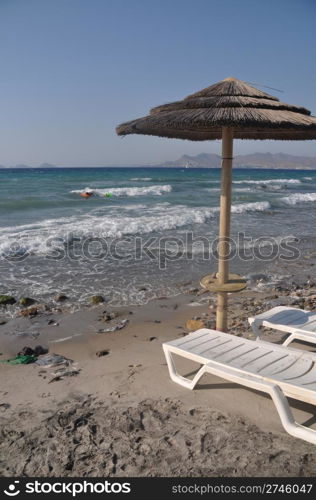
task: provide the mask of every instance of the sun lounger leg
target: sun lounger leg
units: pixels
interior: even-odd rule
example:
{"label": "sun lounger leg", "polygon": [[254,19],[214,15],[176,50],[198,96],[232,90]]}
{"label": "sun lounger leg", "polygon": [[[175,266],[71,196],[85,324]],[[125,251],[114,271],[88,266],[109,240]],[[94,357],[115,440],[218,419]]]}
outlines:
{"label": "sun lounger leg", "polygon": [[312,444],[316,444],[316,431],[299,424],[294,420],[290,407],[287,400],[282,391],[277,385],[273,385],[271,388],[270,394],[275,404],[276,408],[278,412],[283,426],[288,433],[293,436],[304,440]]}
{"label": "sun lounger leg", "polygon": [[299,331],[295,330],[297,331],[292,332],[290,336],[289,336],[282,345],[287,346],[295,339],[304,341],[305,342],[312,344],[316,344],[316,332],[305,332]]}
{"label": "sun lounger leg", "polygon": [[290,334],[292,335],[289,335],[285,341],[284,341],[282,345],[284,346],[288,346],[296,337],[296,335],[294,334]]}
{"label": "sun lounger leg", "polygon": [[222,368],[211,362],[204,366],[207,372],[230,381],[270,394],[277,410],[282,424],[285,430],[291,435],[311,443],[316,444],[316,431],[299,424],[294,419],[288,401],[283,392],[278,385],[257,379],[249,374],[245,375],[236,372],[228,367]]}
{"label": "sun lounger leg", "polygon": [[163,348],[167,363],[169,371],[170,377],[173,381],[191,390],[193,390],[198,381],[202,377],[205,372],[205,365],[202,366],[192,380],[182,376],[177,372],[174,360],[170,351],[167,346],[164,345]]}
{"label": "sun lounger leg", "polygon": [[257,324],[255,320],[251,318],[251,319],[249,318],[248,320],[251,327],[256,337],[256,340],[260,340],[260,338],[261,334],[260,329],[257,325]]}

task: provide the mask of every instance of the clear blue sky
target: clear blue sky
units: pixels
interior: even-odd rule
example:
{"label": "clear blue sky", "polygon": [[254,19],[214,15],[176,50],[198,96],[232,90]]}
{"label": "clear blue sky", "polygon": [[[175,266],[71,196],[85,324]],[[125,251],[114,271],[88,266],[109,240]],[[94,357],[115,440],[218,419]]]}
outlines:
{"label": "clear blue sky", "polygon": [[[20,163],[35,165],[45,161],[60,165],[70,166],[153,163],[176,158],[184,153],[220,152],[220,142],[194,142],[138,136],[116,137],[114,128],[118,123],[147,114],[150,107],[184,97],[228,76],[273,87],[285,91],[280,93],[259,87],[287,102],[307,106],[316,116],[316,30],[316,0],[0,0],[0,164],[9,165]],[[236,141],[235,154],[267,151],[316,156],[316,142]]]}

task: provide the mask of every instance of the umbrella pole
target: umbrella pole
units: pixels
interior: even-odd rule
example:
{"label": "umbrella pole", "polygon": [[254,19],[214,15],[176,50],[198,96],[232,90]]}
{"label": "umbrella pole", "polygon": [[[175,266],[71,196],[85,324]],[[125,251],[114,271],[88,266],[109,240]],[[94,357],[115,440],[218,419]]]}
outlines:
{"label": "umbrella pole", "polygon": [[[220,212],[219,234],[218,257],[218,282],[222,285],[228,281],[229,277],[229,243],[228,239],[230,235],[231,194],[232,182],[233,131],[231,127],[222,127],[222,158],[221,181]],[[219,292],[217,298],[216,330],[227,331],[227,307],[228,301],[227,292]]]}

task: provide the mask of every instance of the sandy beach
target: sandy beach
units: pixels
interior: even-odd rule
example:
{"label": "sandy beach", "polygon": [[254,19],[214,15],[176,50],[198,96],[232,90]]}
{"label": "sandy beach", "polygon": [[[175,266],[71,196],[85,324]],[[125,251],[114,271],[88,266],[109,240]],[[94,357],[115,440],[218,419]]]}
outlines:
{"label": "sandy beach", "polygon": [[[204,376],[196,391],[187,390],[170,381],[162,349],[162,342],[182,336],[201,323],[214,328],[215,312],[215,296],[202,292],[196,283],[190,283],[186,292],[175,297],[154,300],[143,306],[119,308],[107,307],[106,303],[84,308],[72,314],[64,310],[62,305],[30,317],[18,315],[0,326],[1,360],[14,356],[26,346],[33,348],[39,345],[70,360],[67,368],[39,366],[35,364],[13,366],[0,363],[0,421],[1,425],[0,474],[6,476],[258,476],[315,476],[316,451],[314,446],[290,436],[283,429],[273,404],[267,396],[208,375]],[[309,279],[302,286],[294,285],[262,292],[248,290],[230,297],[230,334],[254,338],[246,320],[249,315],[276,305],[292,305],[309,309],[315,308],[316,285]],[[313,406],[291,401],[295,419],[316,429]],[[270,331],[265,333],[265,340],[280,343],[283,336]],[[182,363],[183,373],[189,373],[193,367],[190,363]],[[301,343],[295,347],[314,349]]]}

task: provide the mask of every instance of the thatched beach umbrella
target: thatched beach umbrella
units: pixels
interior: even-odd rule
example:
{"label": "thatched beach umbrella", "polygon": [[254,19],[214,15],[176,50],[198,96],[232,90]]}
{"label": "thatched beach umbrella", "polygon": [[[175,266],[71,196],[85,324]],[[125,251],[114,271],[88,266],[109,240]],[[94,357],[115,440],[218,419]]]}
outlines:
{"label": "thatched beach umbrella", "polygon": [[238,276],[229,274],[229,260],[228,262],[230,227],[233,145],[233,139],[252,139],[299,140],[316,139],[316,118],[305,108],[280,102],[277,98],[255,88],[235,78],[227,78],[182,100],[153,108],[148,116],[121,124],[116,129],[118,135],[140,134],[199,141],[206,140],[222,139],[222,166],[220,208],[220,223],[218,253],[219,257],[218,273],[215,277],[212,275],[204,277],[201,282],[205,288],[218,293],[216,328],[225,331],[227,327],[227,293],[245,288],[245,281]]}

